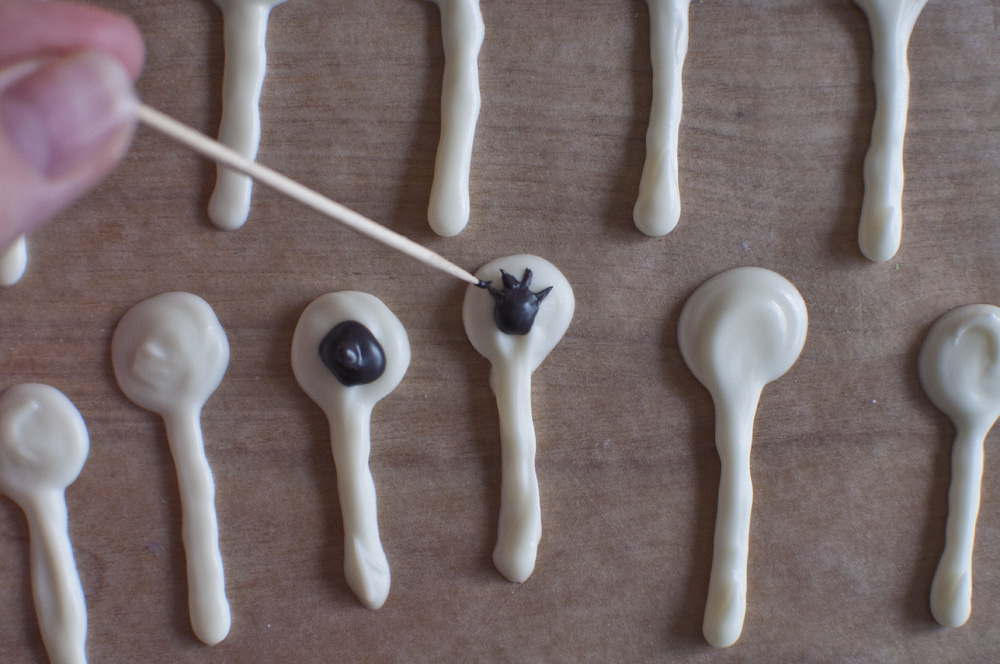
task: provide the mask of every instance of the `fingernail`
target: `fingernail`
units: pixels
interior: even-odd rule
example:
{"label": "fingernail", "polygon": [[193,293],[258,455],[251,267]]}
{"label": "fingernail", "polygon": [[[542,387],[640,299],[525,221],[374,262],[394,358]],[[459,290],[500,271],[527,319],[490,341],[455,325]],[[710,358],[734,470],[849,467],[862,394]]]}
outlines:
{"label": "fingernail", "polygon": [[92,159],[98,158],[126,124],[134,121],[138,102],[132,82],[126,71],[116,59],[100,53],[84,53],[45,63],[6,89],[0,97],[0,127],[10,145],[26,163],[43,175],[53,178],[70,173]]}

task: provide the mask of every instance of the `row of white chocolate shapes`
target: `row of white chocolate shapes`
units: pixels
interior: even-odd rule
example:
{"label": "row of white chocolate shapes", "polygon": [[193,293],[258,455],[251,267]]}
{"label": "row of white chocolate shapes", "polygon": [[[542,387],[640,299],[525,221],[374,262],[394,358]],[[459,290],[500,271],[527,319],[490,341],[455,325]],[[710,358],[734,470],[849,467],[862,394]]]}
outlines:
{"label": "row of white chocolate shapes", "polygon": [[[917,18],[928,0],[855,0],[868,17],[873,46],[873,76],[876,92],[876,111],[869,148],[864,163],[865,190],[858,231],[859,247],[865,256],[875,262],[888,261],[900,247],[902,222],[903,152],[909,88],[909,75],[906,57],[908,42]],[[647,155],[633,216],[636,226],[644,233],[654,236],[666,235],[676,226],[680,213],[677,154],[678,134],[682,103],[681,74],[688,43],[688,11],[690,0],[646,0],[650,14],[653,73],[653,98],[646,140]]]}
{"label": "row of white chocolate shapes", "polygon": [[[909,76],[905,53],[916,18],[928,0],[855,0],[868,17],[873,44],[873,77],[876,89],[877,105],[870,146],[864,165],[865,192],[859,226],[859,246],[863,254],[875,263],[889,260],[900,247],[902,222],[903,148],[908,100]],[[467,225],[470,216],[469,177],[475,129],[480,109],[480,98],[477,59],[485,35],[478,0],[435,0],[441,6],[446,60],[442,98],[442,126],[428,216],[432,229],[441,236],[455,236]],[[646,0],[650,16],[650,46],[653,69],[653,94],[646,140],[646,157],[633,214],[636,227],[649,236],[663,236],[675,228],[680,216],[677,149],[682,106],[682,70],[688,44],[688,13],[690,0]]]}
{"label": "row of white chocolate shapes", "polygon": [[[119,323],[112,341],[112,362],[121,389],[134,403],[163,416],[177,469],[184,515],[183,530],[188,563],[190,613],[194,632],[208,644],[219,643],[229,631],[230,621],[214,505],[214,483],[205,455],[199,420],[201,408],[220,383],[228,363],[229,349],[224,330],[206,301],[187,293],[166,293],[132,306]],[[345,575],[351,588],[367,608],[381,608],[389,592],[390,571],[378,534],[375,488],[368,465],[370,417],[374,404],[395,389],[409,366],[410,352],[405,328],[381,301],[365,293],[344,292],[325,295],[309,305],[301,316],[294,335],[291,358],[293,371],[304,391],[321,407],[329,419],[345,532]],[[575,299],[564,275],[548,262],[535,256],[521,255],[499,259],[482,267],[477,277],[499,281],[502,270],[532,270],[536,286],[555,288],[528,334],[514,336],[501,333],[494,322],[493,303],[487,291],[470,285],[462,312],[470,341],[492,364],[491,383],[497,395],[500,414],[503,474],[500,523],[494,559],[500,571],[514,581],[524,581],[533,569],[540,533],[540,512],[534,466],[535,438],[530,409],[530,376],[563,335],[572,317]],[[344,320],[360,323],[374,336],[386,357],[386,370],[373,381],[362,385],[343,385],[323,363],[317,351],[325,334]]]}
{"label": "row of white chocolate shapes", "polygon": [[[442,94],[441,134],[429,204],[428,219],[433,230],[443,236],[454,236],[469,222],[469,178],[475,129],[480,109],[480,97],[477,62],[484,35],[484,28],[478,0],[432,0],[441,7],[443,40],[446,57]],[[223,86],[223,112],[218,140],[251,160],[256,156],[260,138],[259,101],[266,69],[266,28],[270,11],[284,0],[214,0],[223,11],[226,59]],[[252,178],[219,165],[217,185],[209,204],[209,217],[215,225],[226,230],[237,229],[245,223],[250,210]]]}
{"label": "row of white chocolate shapes", "polygon": [[[229,363],[228,339],[212,309],[204,300],[188,293],[166,293],[138,303],[124,315],[112,339],[112,365],[122,391],[135,403],[164,417],[169,443],[177,469],[183,512],[182,534],[186,552],[191,622],[196,635],[209,646],[221,642],[229,632],[231,620],[225,589],[214,502],[214,481],[206,459],[199,418],[203,404],[217,388]],[[0,490],[22,506],[30,526],[32,587],[43,640],[51,660],[59,664],[86,663],[85,649],[87,616],[83,593],[68,536],[64,489],[78,477],[90,447],[85,421],[70,401],[54,387],[21,383],[0,396]]]}
{"label": "row of white chocolate shapes", "polygon": [[[292,369],[303,390],[322,408],[329,419],[345,533],[345,574],[349,585],[366,607],[376,609],[383,605],[390,588],[390,570],[379,537],[374,483],[367,463],[370,451],[369,425],[372,406],[398,386],[409,364],[410,350],[406,333],[401,323],[381,301],[365,293],[343,292],[324,295],[309,305],[300,317],[292,342]],[[502,481],[498,535],[493,557],[497,569],[512,581],[524,582],[533,570],[542,529],[537,479],[534,464],[536,442],[530,404],[530,376],[560,340],[571,322],[575,303],[571,287],[560,271],[547,261],[536,256],[518,255],[497,259],[483,266],[475,276],[499,283],[503,271],[531,270],[536,288],[553,288],[526,335],[501,333],[494,318],[494,302],[487,290],[469,285],[463,305],[463,322],[472,345],[491,362],[490,384],[497,397],[500,422]],[[327,333],[345,321],[356,321],[367,329],[380,346],[385,358],[385,371],[369,383],[344,385],[320,360],[317,350]]]}
{"label": "row of white chocolate shapes", "polygon": [[[469,182],[475,130],[481,106],[477,60],[484,38],[484,27],[478,0],[432,0],[441,6],[445,62],[442,96],[441,132],[428,211],[429,226],[439,235],[449,237],[456,235],[464,229],[470,218]],[[687,48],[688,34],[687,12],[690,0],[648,0],[651,28],[651,54],[654,68],[653,99],[646,141],[647,155],[633,216],[636,226],[647,235],[657,236],[667,234],[676,226],[680,213],[677,153],[678,134],[681,115],[681,71]]]}
{"label": "row of white chocolate shapes", "polygon": [[[915,21],[927,0],[856,0],[868,17],[872,32],[877,106],[870,147],[864,163],[865,194],[859,227],[859,245],[864,256],[879,263],[894,256],[901,242],[904,140],[909,80],[905,53]],[[432,0],[440,4],[446,61],[442,94],[442,126],[428,213],[431,229],[443,236],[454,236],[466,226],[470,216],[469,177],[475,130],[480,108],[477,59],[485,34],[478,0]],[[681,108],[681,72],[688,42],[688,0],[649,0],[653,70],[653,99],[646,140],[647,154],[633,215],[636,226],[647,235],[665,235],[676,226],[680,213],[677,147]],[[266,27],[271,9],[285,0],[215,0],[224,13],[226,56],[219,140],[251,160],[256,156],[260,135],[259,100],[266,67]],[[209,205],[209,217],[220,228],[231,230],[241,227],[249,215],[252,178],[219,165],[217,186]],[[27,262],[24,237],[19,237],[11,247],[0,253],[0,286],[10,286],[21,278]]]}
{"label": "row of white chocolate shapes", "polygon": [[[710,644],[725,648],[739,639],[746,608],[746,575],[752,493],[749,462],[754,415],[763,387],[789,370],[804,346],[808,318],[803,298],[789,281],[769,270],[749,267],[725,271],[702,284],[685,303],[678,324],[678,344],[686,364],[710,392],[716,405],[716,442],[722,466],[712,569],[703,629]],[[198,417],[202,406],[221,380],[230,356],[225,334],[207,302],[187,293],[167,293],[139,303],[123,316],[112,341],[113,366],[123,392],[138,404],[164,416],[181,487],[193,627],[205,643],[217,643],[227,635],[230,624],[214,508],[214,485],[205,456]],[[396,387],[409,365],[410,351],[404,327],[382,302],[365,293],[345,292],[321,296],[302,313],[293,341],[291,366],[302,387],[329,417],[345,530],[345,576],[363,604],[377,610],[389,591],[389,568],[378,534],[374,483],[368,467],[370,416],[373,405]],[[67,533],[64,490],[80,473],[89,445],[85,423],[71,403],[53,387],[19,384],[0,397],[0,489],[23,507],[31,526],[33,588],[44,640],[54,662],[85,662],[86,611]],[[1000,414],[1000,307],[969,304],[949,312],[933,325],[919,353],[920,380],[931,401],[952,419],[958,432],[953,457],[946,546],[931,588],[932,615],[944,626],[961,626],[971,613],[971,561],[985,437]],[[493,304],[484,289],[469,287],[463,307],[463,319],[471,342],[492,364],[490,380],[500,412],[503,477],[499,533],[493,561],[513,581],[525,581],[533,570],[541,529],[530,400],[530,376],[567,330],[574,308],[572,290],[556,267],[538,257],[521,255],[496,260],[479,269],[479,278],[496,280],[506,271],[526,268],[537,275],[535,285],[554,290],[526,335],[505,334],[496,326]],[[385,370],[363,385],[346,386],[331,375],[317,351],[325,333],[345,320],[362,324],[385,352]]]}
{"label": "row of white chocolate shapes", "polygon": [[[876,262],[888,261],[899,249],[902,222],[903,152],[909,85],[906,50],[914,24],[927,0],[855,0],[868,16],[873,43],[873,75],[878,99],[870,147],[864,163],[865,194],[859,227],[859,245],[864,256]],[[485,32],[478,0],[434,0],[441,8],[445,64],[441,106],[441,130],[427,220],[436,233],[448,237],[459,234],[470,218],[469,180],[475,131],[481,105],[477,62]],[[649,236],[665,235],[675,228],[680,216],[677,149],[682,105],[681,73],[688,45],[688,0],[647,0],[650,16],[650,44],[653,69],[653,94],[646,140],[647,153],[633,215],[636,226]],[[283,0],[215,0],[225,14],[226,63],[223,114],[218,140],[253,160],[260,138],[259,99],[264,75],[266,23],[269,11]],[[245,223],[250,205],[251,179],[220,166],[218,186],[210,203],[209,216],[219,228],[234,229]]]}
{"label": "row of white chocolate shapes", "polygon": [[[711,393],[716,406],[716,443],[722,466],[712,568],[703,626],[706,641],[717,647],[729,647],[739,638],[746,609],[746,574],[752,491],[749,462],[754,416],[763,385],[780,377],[793,365],[804,345],[808,318],[804,301],[791,283],[775,273],[761,268],[739,268],[719,274],[702,284],[684,304],[678,326],[679,347],[686,364]],[[984,439],[1000,415],[1000,307],[978,304],[956,308],[935,321],[922,346],[919,359],[920,382],[931,401],[954,422],[957,432],[953,453],[946,543],[931,587],[930,604],[933,617],[946,628],[964,625],[971,613],[971,565],[983,465]]]}
{"label": "row of white chocolate shapes", "polygon": [[[195,634],[209,646],[221,642],[230,631],[231,615],[226,594],[214,501],[214,481],[205,454],[199,412],[221,381],[230,360],[226,334],[209,304],[194,294],[175,292],[154,296],[133,306],[121,319],[112,338],[112,364],[119,386],[132,402],[163,417],[178,476],[183,514],[182,530],[187,559],[190,617]],[[304,391],[323,409],[329,420],[345,534],[345,575],[349,585],[365,606],[377,610],[386,601],[390,585],[389,567],[378,533],[375,487],[368,464],[372,406],[396,388],[409,366],[410,350],[405,327],[379,299],[365,293],[342,292],[321,296],[305,309],[295,329],[291,355],[293,371]],[[0,489],[23,507],[31,525],[33,586],[43,639],[54,663],[85,663],[86,613],[83,593],[69,543],[64,490],[80,473],[90,444],[85,424],[77,409],[54,387],[20,384],[0,397]],[[570,285],[555,267],[538,257],[520,255],[497,260],[481,268],[478,277],[499,280],[503,268],[536,272],[536,283],[556,290],[526,335],[513,336],[500,333],[494,321],[493,304],[486,290],[469,286],[462,314],[471,341],[492,362],[491,380],[500,408],[503,478],[499,538],[494,556],[498,569],[512,580],[525,581],[534,566],[541,525],[534,457],[535,439],[530,406],[530,375],[561,338],[572,317],[574,301]],[[325,334],[346,320],[361,324],[372,335],[384,356],[384,369],[372,380],[347,386],[335,377],[317,352]]]}

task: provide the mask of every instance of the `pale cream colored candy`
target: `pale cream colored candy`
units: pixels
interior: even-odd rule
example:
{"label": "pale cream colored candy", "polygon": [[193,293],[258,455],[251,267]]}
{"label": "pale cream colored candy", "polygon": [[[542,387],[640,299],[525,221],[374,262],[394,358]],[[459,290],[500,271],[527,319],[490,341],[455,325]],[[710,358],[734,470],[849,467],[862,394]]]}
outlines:
{"label": "pale cream colored candy", "polygon": [[956,627],[966,623],[971,612],[972,576],[972,557],[980,495],[985,437],[1000,415],[1000,308],[983,304],[971,304],[952,310],[935,322],[921,348],[918,365],[921,384],[931,401],[952,420],[957,430],[952,456],[952,471],[945,547],[932,583],[930,598],[932,614],[939,623],[947,627]]}
{"label": "pale cream colored candy", "polygon": [[[225,64],[223,84],[223,110],[218,140],[251,160],[256,158],[260,137],[260,121],[259,102],[266,70],[266,35],[268,18],[271,10],[286,0],[213,0],[223,12],[224,22]],[[248,216],[251,202],[252,178],[219,165],[216,188],[209,202],[209,217],[215,225],[226,230],[233,230],[243,226]]]}
{"label": "pale cream colored candy", "polygon": [[121,319],[112,338],[112,363],[119,386],[128,398],[138,405],[163,416],[171,452],[176,466],[183,514],[182,531],[187,560],[190,617],[194,632],[205,644],[214,645],[226,638],[231,626],[230,606],[225,594],[225,583],[215,508],[215,485],[205,453],[199,415],[206,401],[220,384],[229,362],[229,345],[224,331],[210,305],[198,296],[189,293],[173,292],[155,296],[133,306]]}
{"label": "pale cream colored candy", "polygon": [[85,648],[87,621],[85,601],[69,538],[65,490],[79,476],[89,451],[89,438],[86,426],[80,413],[62,393],[52,387],[36,384],[19,384],[0,395],[0,490],[21,506],[29,522],[32,587],[42,637],[51,660],[54,664],[81,664],[86,662]]}
{"label": "pale cream colored candy", "polygon": [[445,65],[441,104],[441,134],[437,154],[428,210],[428,219],[432,229],[441,236],[451,237],[462,231],[468,223],[471,209],[469,187],[472,154],[476,127],[481,106],[477,60],[485,35],[479,0],[433,0],[441,9]]}
{"label": "pale cream colored candy", "polygon": [[[395,315],[377,298],[367,293],[347,291],[324,295],[312,302],[303,312],[297,324],[292,343],[291,360],[294,375],[305,393],[323,409],[328,418],[345,534],[345,574],[348,584],[362,603],[369,609],[379,609],[387,599],[391,582],[389,565],[379,536],[375,486],[368,463],[370,454],[370,420],[373,406],[397,387],[409,366],[410,348],[405,328]],[[381,346],[385,359],[384,373],[372,382],[350,386],[342,384],[322,361],[319,351],[322,340],[338,323],[353,321],[365,326]]]}
{"label": "pale cream colored candy", "polygon": [[10,286],[16,284],[22,277],[26,269],[27,259],[26,241],[25,236],[21,235],[10,246],[5,249],[0,250],[0,286]]}
{"label": "pale cream colored candy", "polygon": [[526,268],[532,271],[531,291],[536,292],[553,287],[540,306],[530,332],[524,335],[506,334],[499,329],[494,319],[494,299],[485,289],[468,286],[463,305],[463,320],[468,337],[477,351],[491,362],[490,384],[496,396],[500,422],[502,483],[498,536],[493,555],[495,566],[506,578],[516,582],[524,582],[533,571],[541,534],[541,518],[538,484],[535,468],[536,439],[531,408],[531,375],[564,335],[572,319],[575,303],[572,288],[561,272],[545,259],[531,255],[515,255],[494,260],[479,269],[476,276],[499,287],[502,269],[520,280]]}
{"label": "pale cream colored candy", "polygon": [[715,647],[729,647],[740,637],[746,608],[747,559],[752,495],[750,456],[753,423],[761,391],[766,384],[782,376],[794,364],[804,346],[808,322],[805,303],[795,287],[783,277],[764,268],[746,267],[723,272],[703,283],[684,303],[678,325],[678,342],[683,358],[694,375],[711,392],[716,410],[716,443],[721,463],[721,475],[711,577],[703,625],[705,639]]}
{"label": "pale cream colored candy", "polygon": [[916,21],[927,0],[854,0],[867,14],[873,45],[873,76],[876,92],[876,109],[870,145],[863,164],[865,188],[858,234],[860,249],[865,256],[875,262],[887,262],[897,251],[901,241],[902,215],[902,195],[904,182],[903,153],[909,89],[909,74],[906,55],[909,39]]}
{"label": "pale cream colored candy", "polygon": [[653,69],[653,98],[646,138],[646,157],[633,216],[636,226],[644,233],[651,236],[662,236],[673,230],[679,219],[681,207],[678,180],[678,137],[682,106],[681,74],[688,44],[688,12],[690,0],[646,0],[649,9],[651,33],[650,44]]}

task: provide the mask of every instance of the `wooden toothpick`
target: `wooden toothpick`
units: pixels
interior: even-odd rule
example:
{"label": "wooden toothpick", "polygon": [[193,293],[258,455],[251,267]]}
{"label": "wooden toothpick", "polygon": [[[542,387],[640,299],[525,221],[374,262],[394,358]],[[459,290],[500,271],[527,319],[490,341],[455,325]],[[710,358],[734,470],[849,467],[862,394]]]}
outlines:
{"label": "wooden toothpick", "polygon": [[223,165],[247,175],[289,197],[353,229],[426,264],[474,285],[483,287],[483,282],[467,271],[434,252],[340,204],[271,169],[256,163],[215,140],[144,104],[140,104],[138,111],[139,120],[154,129],[179,142],[198,153]]}

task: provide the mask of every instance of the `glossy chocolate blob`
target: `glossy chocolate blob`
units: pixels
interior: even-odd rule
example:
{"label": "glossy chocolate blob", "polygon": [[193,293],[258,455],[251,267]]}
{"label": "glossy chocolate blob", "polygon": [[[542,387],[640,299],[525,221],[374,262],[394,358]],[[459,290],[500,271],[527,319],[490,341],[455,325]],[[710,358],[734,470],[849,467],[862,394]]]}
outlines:
{"label": "glossy chocolate blob", "polygon": [[539,305],[552,289],[551,286],[537,293],[532,292],[529,287],[532,279],[532,273],[530,269],[525,269],[521,281],[501,269],[502,280],[504,288],[500,290],[494,289],[487,281],[486,288],[495,300],[494,319],[499,329],[506,334],[515,335],[527,335],[531,329],[538,311]]}
{"label": "glossy chocolate blob", "polygon": [[381,346],[369,329],[359,322],[351,320],[339,323],[324,337],[319,346],[319,355],[324,364],[342,384],[348,387],[369,384],[381,377],[385,370],[385,355]]}

